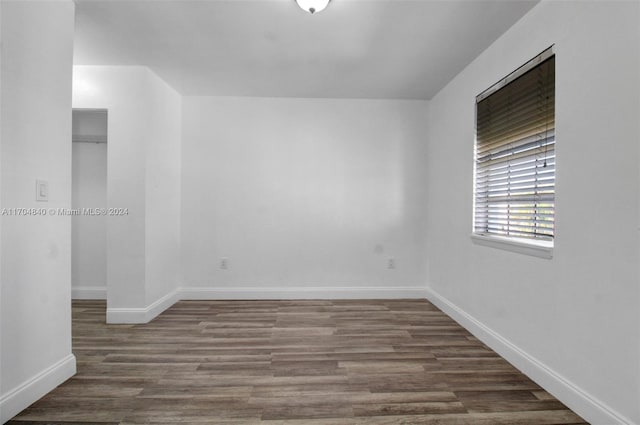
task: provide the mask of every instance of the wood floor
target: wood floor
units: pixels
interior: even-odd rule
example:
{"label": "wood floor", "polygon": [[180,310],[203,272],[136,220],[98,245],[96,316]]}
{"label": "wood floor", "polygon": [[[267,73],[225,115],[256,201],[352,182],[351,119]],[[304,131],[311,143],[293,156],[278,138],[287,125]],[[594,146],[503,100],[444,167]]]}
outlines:
{"label": "wood floor", "polygon": [[76,300],[73,304],[73,349],[78,361],[78,374],[18,415],[10,424],[148,424],[191,423],[195,424],[346,425],[434,424],[449,425],[585,424],[583,420],[467,332],[429,302],[422,300],[353,300],[343,301],[181,301],[147,325],[105,325],[105,302]]}

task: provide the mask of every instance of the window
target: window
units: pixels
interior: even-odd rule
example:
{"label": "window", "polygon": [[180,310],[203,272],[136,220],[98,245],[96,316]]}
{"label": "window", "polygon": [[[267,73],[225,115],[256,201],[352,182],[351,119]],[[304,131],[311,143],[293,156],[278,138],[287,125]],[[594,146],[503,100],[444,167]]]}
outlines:
{"label": "window", "polygon": [[552,247],[554,238],[555,186],[555,58],[551,47],[475,98],[476,100],[475,187],[474,222],[474,235],[544,247]]}

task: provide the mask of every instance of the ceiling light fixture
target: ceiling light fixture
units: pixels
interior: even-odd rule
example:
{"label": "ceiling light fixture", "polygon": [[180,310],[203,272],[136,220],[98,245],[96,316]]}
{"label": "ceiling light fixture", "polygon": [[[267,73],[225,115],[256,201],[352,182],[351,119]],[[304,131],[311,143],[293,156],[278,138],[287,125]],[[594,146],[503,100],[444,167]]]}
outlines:
{"label": "ceiling light fixture", "polygon": [[319,12],[325,9],[330,1],[331,0],[296,0],[296,2],[300,8],[312,14]]}

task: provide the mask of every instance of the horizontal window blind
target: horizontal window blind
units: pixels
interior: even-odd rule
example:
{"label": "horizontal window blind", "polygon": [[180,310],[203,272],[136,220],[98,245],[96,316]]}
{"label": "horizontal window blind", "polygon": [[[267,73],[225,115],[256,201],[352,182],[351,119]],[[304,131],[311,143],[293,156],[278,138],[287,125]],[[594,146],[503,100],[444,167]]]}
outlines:
{"label": "horizontal window blind", "polygon": [[549,49],[527,64],[528,70],[519,69],[515,78],[506,77],[497,88],[489,94],[485,93],[478,96],[476,106],[475,187],[474,233],[552,241],[554,237],[555,187],[555,58]]}

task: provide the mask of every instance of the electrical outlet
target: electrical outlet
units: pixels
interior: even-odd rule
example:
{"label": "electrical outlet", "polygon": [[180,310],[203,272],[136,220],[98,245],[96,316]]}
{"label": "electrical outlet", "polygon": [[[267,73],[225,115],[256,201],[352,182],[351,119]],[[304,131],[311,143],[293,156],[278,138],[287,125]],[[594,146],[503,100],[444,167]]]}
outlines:
{"label": "electrical outlet", "polygon": [[390,269],[395,269],[396,267],[395,259],[393,258],[389,258],[387,262],[387,268]]}
{"label": "electrical outlet", "polygon": [[220,269],[225,270],[229,269],[228,268],[228,258],[224,257],[223,256],[220,260]]}

